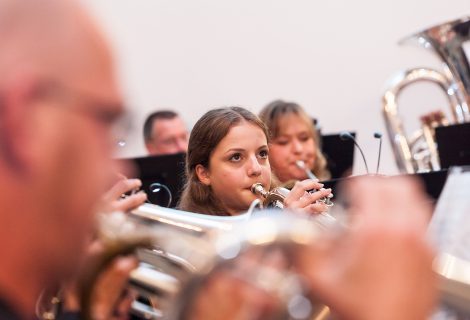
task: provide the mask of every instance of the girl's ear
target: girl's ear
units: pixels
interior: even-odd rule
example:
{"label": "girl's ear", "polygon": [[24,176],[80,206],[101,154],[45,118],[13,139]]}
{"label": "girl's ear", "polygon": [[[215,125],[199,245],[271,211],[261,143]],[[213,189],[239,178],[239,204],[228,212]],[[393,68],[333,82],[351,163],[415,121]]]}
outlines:
{"label": "girl's ear", "polygon": [[210,186],[211,181],[210,180],[210,175],[209,170],[202,165],[201,164],[197,164],[195,168],[195,171],[199,181],[203,184],[207,186]]}

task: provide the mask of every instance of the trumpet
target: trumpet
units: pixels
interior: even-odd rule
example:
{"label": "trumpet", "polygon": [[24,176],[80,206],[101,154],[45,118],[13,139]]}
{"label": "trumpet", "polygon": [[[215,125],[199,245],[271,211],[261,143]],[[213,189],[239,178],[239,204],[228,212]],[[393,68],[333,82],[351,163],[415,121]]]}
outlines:
{"label": "trumpet", "polygon": [[287,189],[282,187],[278,187],[270,191],[266,191],[261,183],[256,183],[251,186],[251,190],[253,194],[261,196],[264,200],[263,203],[263,207],[270,208],[275,208],[284,209],[284,200],[290,191]]}
{"label": "trumpet", "polygon": [[[309,179],[315,180],[319,180],[314,174],[312,171],[307,168],[305,162],[301,160],[297,160],[295,164],[296,164],[297,167],[305,171],[306,174]],[[326,198],[322,198],[320,201],[324,203],[329,207],[333,206],[333,202],[330,200],[333,198],[333,194],[329,194]],[[318,190],[312,190],[309,192],[314,192]],[[323,190],[323,187],[322,189],[319,190]]]}
{"label": "trumpet", "polygon": [[[252,193],[260,196],[264,199],[263,203],[263,207],[268,208],[275,208],[284,209],[284,201],[287,195],[289,194],[290,190],[286,188],[280,187],[275,188],[270,191],[266,191],[261,183],[254,183],[251,188]],[[330,193],[329,195],[318,200],[319,202],[323,203],[328,207],[335,205],[330,199],[334,196]],[[312,193],[319,190],[313,189],[313,190],[308,191]]]}

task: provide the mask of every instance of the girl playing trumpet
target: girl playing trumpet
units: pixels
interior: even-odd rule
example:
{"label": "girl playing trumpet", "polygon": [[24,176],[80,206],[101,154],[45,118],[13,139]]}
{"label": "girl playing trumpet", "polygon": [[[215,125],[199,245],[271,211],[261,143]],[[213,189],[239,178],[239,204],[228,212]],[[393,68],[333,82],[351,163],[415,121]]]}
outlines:
{"label": "girl playing trumpet", "polygon": [[[265,124],[255,115],[242,107],[232,107],[212,110],[203,115],[196,123],[190,135],[189,144],[186,161],[186,173],[187,181],[181,197],[179,206],[182,210],[213,215],[237,215],[247,211],[250,205],[257,197],[251,190],[252,185],[260,182],[267,191],[273,187],[273,178],[269,158],[268,136]],[[326,205],[316,200],[326,197],[331,193],[330,189],[323,190],[310,193],[306,190],[322,188],[322,184],[315,180],[307,179],[296,183],[284,201],[284,206],[309,213],[318,213],[326,211]]]}

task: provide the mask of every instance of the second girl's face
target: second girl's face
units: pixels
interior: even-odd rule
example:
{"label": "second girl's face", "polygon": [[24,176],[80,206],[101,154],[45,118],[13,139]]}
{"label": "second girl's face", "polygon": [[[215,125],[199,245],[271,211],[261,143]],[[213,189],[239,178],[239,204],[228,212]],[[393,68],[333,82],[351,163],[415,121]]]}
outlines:
{"label": "second girl's face", "polygon": [[208,179],[201,182],[209,184],[215,197],[220,200],[227,212],[233,215],[242,213],[248,209],[252,201],[258,198],[249,190],[254,183],[260,183],[268,190],[270,186],[271,172],[268,156],[268,150],[267,139],[263,131],[257,126],[245,121],[231,128],[228,133],[215,148],[209,162],[209,168],[204,175]]}
{"label": "second girl's face", "polygon": [[277,135],[270,144],[270,160],[274,172],[281,182],[285,182],[291,180],[302,180],[308,178],[306,172],[295,165],[297,160],[305,161],[305,165],[309,170],[313,170],[316,153],[316,147],[311,128],[301,116],[294,114],[287,114],[278,120],[278,125],[279,131]]}

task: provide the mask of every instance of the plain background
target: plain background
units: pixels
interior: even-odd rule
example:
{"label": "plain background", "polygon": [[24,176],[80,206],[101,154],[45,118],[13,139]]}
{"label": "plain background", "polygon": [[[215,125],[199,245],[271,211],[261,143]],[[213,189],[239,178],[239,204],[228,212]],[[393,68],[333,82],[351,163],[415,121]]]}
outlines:
{"label": "plain background", "polygon": [[[266,103],[279,98],[299,103],[313,116],[320,120],[323,133],[335,133],[345,130],[355,131],[371,168],[375,168],[379,142],[373,138],[373,132],[380,131],[384,133],[381,173],[392,174],[397,172],[381,112],[381,97],[387,82],[395,72],[407,68],[425,66],[440,69],[440,62],[432,52],[414,45],[398,46],[400,39],[433,25],[470,15],[470,0],[437,1],[433,0],[360,0],[356,1],[268,0],[82,0],[92,10],[107,34],[114,49],[123,89],[132,113],[132,127],[126,139],[128,144],[117,152],[121,156],[135,156],[146,155],[141,131],[146,115],[156,109],[173,109],[181,113],[190,129],[204,112],[214,107],[240,105],[257,113]],[[444,94],[434,84],[416,84],[404,90],[400,98],[401,113],[410,132],[418,127],[418,115],[436,109],[449,110]],[[357,152],[354,174],[364,174],[364,166]]]}

